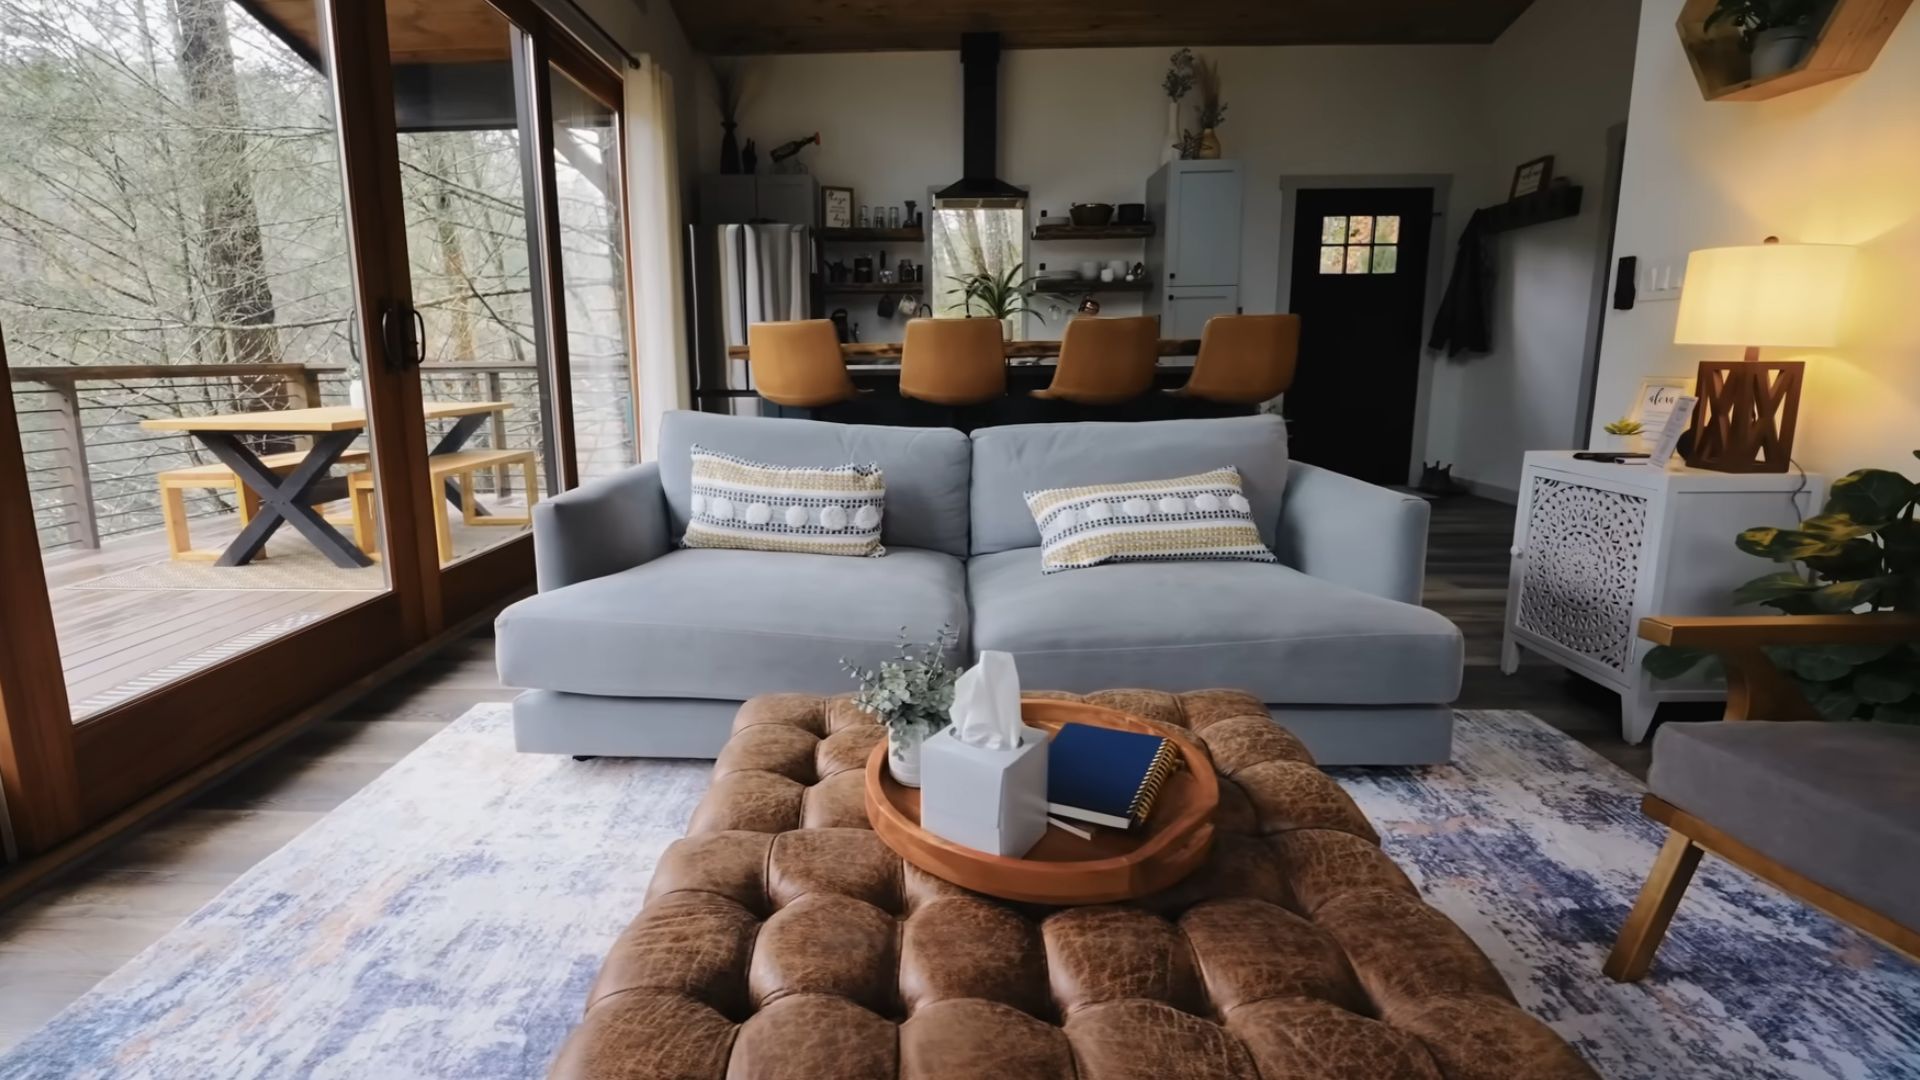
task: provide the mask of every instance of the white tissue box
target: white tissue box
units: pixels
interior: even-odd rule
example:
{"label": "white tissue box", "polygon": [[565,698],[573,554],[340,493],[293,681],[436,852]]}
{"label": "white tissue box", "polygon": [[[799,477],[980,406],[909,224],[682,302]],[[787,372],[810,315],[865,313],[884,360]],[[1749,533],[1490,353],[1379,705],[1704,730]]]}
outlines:
{"label": "white tissue box", "polygon": [[1023,725],[1023,744],[1012,750],[986,750],[961,741],[950,726],[928,738],[923,744],[921,767],[921,826],[944,839],[993,854],[1017,857],[1026,855],[1047,829],[1047,732]]}

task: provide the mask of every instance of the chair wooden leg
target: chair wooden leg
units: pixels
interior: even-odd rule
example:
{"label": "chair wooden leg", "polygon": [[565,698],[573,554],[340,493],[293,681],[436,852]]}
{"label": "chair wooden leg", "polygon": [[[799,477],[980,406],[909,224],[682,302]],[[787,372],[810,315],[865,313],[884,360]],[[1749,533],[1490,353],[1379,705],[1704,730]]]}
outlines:
{"label": "chair wooden leg", "polygon": [[170,557],[177,560],[187,558],[192,549],[188,520],[184,504],[184,494],[180,488],[162,485],[161,489],[163,521],[168,541]]}
{"label": "chair wooden leg", "polygon": [[1671,830],[1657,857],[1640,894],[1625,922],[1614,947],[1603,966],[1603,973],[1616,981],[1633,982],[1645,976],[1681,899],[1699,863],[1703,850],[1688,837]]}
{"label": "chair wooden leg", "polygon": [[468,471],[457,475],[461,493],[461,509],[463,525],[472,526],[481,521],[476,511],[477,495],[477,471]]}
{"label": "chair wooden leg", "polygon": [[[434,515],[435,529],[439,560],[443,564],[451,563],[453,557],[453,551],[448,516],[444,505],[437,505]],[[472,497],[470,475],[461,484],[461,505],[463,521],[471,515],[467,505]]]}
{"label": "chair wooden leg", "polygon": [[235,499],[239,524],[243,528],[251,521],[260,508],[260,498],[237,477],[234,483]]}
{"label": "chair wooden leg", "polygon": [[354,486],[351,490],[352,527],[355,541],[362,552],[371,556],[377,553],[377,538],[374,531],[375,523],[373,501],[375,492],[372,487]]}

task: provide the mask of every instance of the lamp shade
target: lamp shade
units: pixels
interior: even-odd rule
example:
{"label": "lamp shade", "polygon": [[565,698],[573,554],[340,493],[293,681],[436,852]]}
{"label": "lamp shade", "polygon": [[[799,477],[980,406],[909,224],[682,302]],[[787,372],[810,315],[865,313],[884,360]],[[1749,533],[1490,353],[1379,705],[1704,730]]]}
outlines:
{"label": "lamp shade", "polygon": [[1689,256],[1674,339],[1677,344],[1822,348],[1837,345],[1854,248],[1842,245],[1774,243],[1695,250]]}

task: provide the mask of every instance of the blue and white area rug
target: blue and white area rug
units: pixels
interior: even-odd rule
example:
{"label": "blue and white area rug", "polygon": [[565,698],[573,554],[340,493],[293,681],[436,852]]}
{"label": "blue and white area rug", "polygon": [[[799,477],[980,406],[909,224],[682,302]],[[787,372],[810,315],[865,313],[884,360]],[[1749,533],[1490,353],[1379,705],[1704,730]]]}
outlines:
{"label": "blue and white area rug", "polygon": [[[513,753],[506,706],[480,706],[450,726],[0,1059],[0,1079],[144,1077],[156,1080],[322,1077],[358,1080],[539,1077],[576,1019],[603,952],[638,909],[658,855],[679,834],[706,784],[707,762],[575,761]],[[1599,965],[1653,857],[1661,832],[1637,813],[1640,784],[1588,750],[1522,712],[1460,713],[1454,765],[1432,769],[1344,770],[1339,775],[1430,901],[1462,925],[1493,958],[1528,1010],[1549,1022],[1611,1079],[1920,1078],[1920,969],[1711,858],[1701,869],[1647,982],[1622,987],[1599,975]]]}

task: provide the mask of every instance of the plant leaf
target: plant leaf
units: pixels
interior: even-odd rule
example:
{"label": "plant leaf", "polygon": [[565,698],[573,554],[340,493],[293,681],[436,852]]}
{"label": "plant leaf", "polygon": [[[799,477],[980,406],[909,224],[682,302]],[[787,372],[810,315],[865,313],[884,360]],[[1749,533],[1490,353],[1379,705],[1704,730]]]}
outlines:
{"label": "plant leaf", "polygon": [[1836,480],[1831,487],[1827,504],[1828,510],[1849,514],[1857,520],[1878,526],[1894,518],[1914,500],[1915,492],[1913,483],[1898,473],[1882,469],[1862,469]]}
{"label": "plant leaf", "polygon": [[1858,670],[1851,682],[1851,691],[1864,702],[1875,704],[1891,704],[1903,701],[1915,694],[1916,686],[1909,672],[1896,669],[1870,669]]}
{"label": "plant leaf", "polygon": [[1810,596],[1815,607],[1821,613],[1842,614],[1852,612],[1861,605],[1870,603],[1883,589],[1899,583],[1899,579],[1891,577],[1876,577],[1856,580],[1834,582],[1821,587]]}
{"label": "plant leaf", "polygon": [[1642,659],[1642,667],[1652,678],[1663,680],[1678,678],[1698,668],[1709,655],[1701,651],[1660,645],[1649,650]]}
{"label": "plant leaf", "polygon": [[1851,515],[1844,513],[1824,513],[1803,520],[1798,528],[1800,532],[1827,543],[1837,543],[1873,534],[1875,526],[1862,523]]}
{"label": "plant leaf", "polygon": [[1809,703],[1828,720],[1839,722],[1853,719],[1861,705],[1859,698],[1843,690],[1802,683],[1802,689]]}
{"label": "plant leaf", "polygon": [[1748,554],[1781,562],[1793,561],[1811,556],[1833,555],[1839,552],[1839,546],[1812,535],[1795,530],[1765,527],[1745,530],[1736,539],[1736,547]]}
{"label": "plant leaf", "polygon": [[1808,647],[1792,647],[1769,652],[1778,665],[1784,658],[1791,673],[1800,679],[1814,683],[1829,683],[1845,678],[1852,673],[1855,665],[1843,656],[1835,655],[1829,647],[1812,646]]}
{"label": "plant leaf", "polygon": [[1821,586],[1807,580],[1794,571],[1784,570],[1753,579],[1736,588],[1732,596],[1737,603],[1762,604],[1786,597],[1813,592]]}
{"label": "plant leaf", "polygon": [[1882,704],[1877,706],[1872,713],[1872,719],[1877,722],[1907,724],[1920,724],[1920,702],[1907,702],[1896,704]]}

